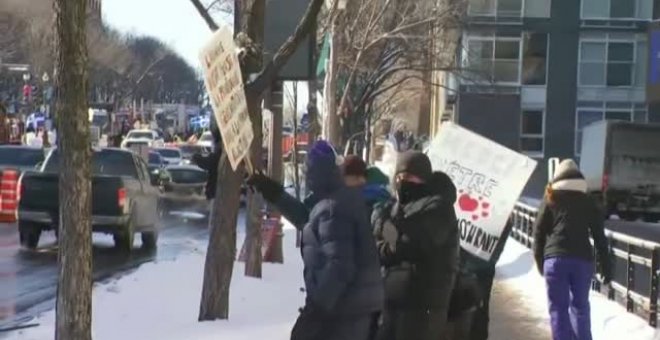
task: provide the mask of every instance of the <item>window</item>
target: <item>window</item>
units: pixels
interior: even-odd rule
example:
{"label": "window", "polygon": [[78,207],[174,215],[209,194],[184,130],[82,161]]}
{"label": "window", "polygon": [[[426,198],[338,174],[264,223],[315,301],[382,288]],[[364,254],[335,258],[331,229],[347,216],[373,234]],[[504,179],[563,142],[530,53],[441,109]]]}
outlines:
{"label": "window", "polygon": [[626,19],[633,19],[650,20],[652,16],[652,12],[653,0],[582,0],[582,19],[613,19],[617,20]]}
{"label": "window", "polygon": [[607,77],[607,86],[631,86],[633,82],[634,48],[634,43],[629,43],[614,42],[609,43],[608,50]]}
{"label": "window", "polygon": [[544,110],[527,110],[523,109],[521,115],[521,129],[520,150],[529,155],[538,156],[542,157],[544,153]]}
{"label": "window", "polygon": [[552,0],[526,0],[524,8],[524,16],[527,17],[550,18],[551,6]]}
{"label": "window", "polygon": [[491,82],[517,84],[520,82],[520,61],[521,57],[520,44],[520,38],[484,37],[468,38],[467,49],[466,66],[475,76],[475,78]]}
{"label": "window", "polygon": [[635,17],[635,0],[610,0],[610,4],[609,8],[610,12],[610,16],[613,18],[630,18]]}
{"label": "window", "polygon": [[609,120],[632,121],[642,123],[648,122],[646,105],[641,103],[637,104],[624,102],[625,103],[609,102],[611,103],[595,102],[588,103],[578,103],[578,108],[576,114],[576,130],[575,147],[576,155],[580,154],[582,139],[582,132],[585,127],[596,122],[604,120]]}
{"label": "window", "polygon": [[523,37],[524,46],[523,47],[523,56],[522,77],[521,82],[526,85],[546,85],[546,79],[547,52],[548,46],[548,35],[544,33],[525,33]]}
{"label": "window", "polygon": [[468,13],[471,15],[483,15],[485,16],[494,15],[495,11],[495,0],[470,0],[468,4]]}
{"label": "window", "polygon": [[522,12],[522,0],[497,0],[497,17],[520,17]]}
{"label": "window", "polygon": [[627,41],[582,41],[580,45],[580,54],[579,85],[586,86],[600,86],[625,87],[637,85],[644,80],[635,80],[636,76],[640,71],[636,65],[636,58],[635,43]]}
{"label": "window", "polygon": [[523,0],[469,0],[468,5],[468,14],[476,16],[488,16],[509,17],[520,17],[522,13],[522,6]]}

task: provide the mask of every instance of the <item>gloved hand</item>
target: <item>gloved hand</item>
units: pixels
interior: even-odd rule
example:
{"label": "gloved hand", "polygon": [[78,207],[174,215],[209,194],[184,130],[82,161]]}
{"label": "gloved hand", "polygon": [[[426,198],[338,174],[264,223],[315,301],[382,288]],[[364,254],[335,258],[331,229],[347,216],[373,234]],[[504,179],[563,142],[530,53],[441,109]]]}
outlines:
{"label": "gloved hand", "polygon": [[257,191],[261,193],[264,198],[271,203],[276,202],[280,197],[284,191],[284,189],[282,185],[276,181],[264,175],[263,173],[258,172],[253,174],[248,178],[247,183],[250,187]]}
{"label": "gloved hand", "polygon": [[399,233],[395,226],[390,220],[383,221],[382,230],[382,237],[383,239],[389,247],[392,252],[396,252],[396,245],[399,238]]}

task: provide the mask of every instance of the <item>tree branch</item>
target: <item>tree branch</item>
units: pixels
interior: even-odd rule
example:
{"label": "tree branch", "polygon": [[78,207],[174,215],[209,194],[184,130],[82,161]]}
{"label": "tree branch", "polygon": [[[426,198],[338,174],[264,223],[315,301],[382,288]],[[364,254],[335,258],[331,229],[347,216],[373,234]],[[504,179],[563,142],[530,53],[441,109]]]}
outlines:
{"label": "tree branch", "polygon": [[218,24],[215,21],[211,16],[207,8],[202,4],[200,0],[190,0],[203,19],[206,23],[209,28],[214,32],[218,30],[219,28]]}
{"label": "tree branch", "polygon": [[262,93],[270,84],[277,74],[289,59],[295,52],[297,48],[312,30],[317,19],[319,13],[324,3],[324,0],[313,0],[308,6],[306,12],[293,33],[279,49],[273,57],[257,76],[253,81],[249,82],[246,86],[246,90],[255,93]]}

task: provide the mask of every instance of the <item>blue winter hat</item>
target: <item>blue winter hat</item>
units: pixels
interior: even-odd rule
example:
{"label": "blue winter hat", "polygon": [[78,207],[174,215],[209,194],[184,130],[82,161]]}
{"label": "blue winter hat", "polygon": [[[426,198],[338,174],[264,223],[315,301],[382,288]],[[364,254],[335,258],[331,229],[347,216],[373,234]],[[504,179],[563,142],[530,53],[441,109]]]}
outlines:
{"label": "blue winter hat", "polygon": [[339,167],[337,164],[337,156],[333,147],[327,141],[319,140],[312,147],[309,151],[307,159],[307,167],[306,180],[308,188],[313,192],[323,195],[328,193],[339,187],[341,180]]}
{"label": "blue winter hat", "polygon": [[309,152],[308,157],[308,162],[311,164],[318,162],[331,162],[336,165],[337,156],[334,149],[330,143],[324,140],[320,140],[315,142]]}

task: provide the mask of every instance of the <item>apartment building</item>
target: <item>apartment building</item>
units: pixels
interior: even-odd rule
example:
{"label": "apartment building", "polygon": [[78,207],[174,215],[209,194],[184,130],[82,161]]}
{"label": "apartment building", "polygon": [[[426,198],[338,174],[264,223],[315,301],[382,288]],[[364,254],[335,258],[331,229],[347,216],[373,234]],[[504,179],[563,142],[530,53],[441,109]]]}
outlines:
{"label": "apartment building", "polygon": [[435,94],[432,116],[435,124],[443,117],[454,121],[508,147],[525,153],[539,161],[539,166],[526,190],[527,195],[540,196],[545,183],[547,159],[551,157],[580,157],[581,130],[589,124],[605,119],[645,122],[660,122],[660,110],[647,104],[646,87],[648,56],[647,30],[651,21],[658,17],[659,1],[649,0],[469,0],[466,28],[462,32],[459,60],[463,70],[460,76],[441,76],[452,90],[443,89]]}

